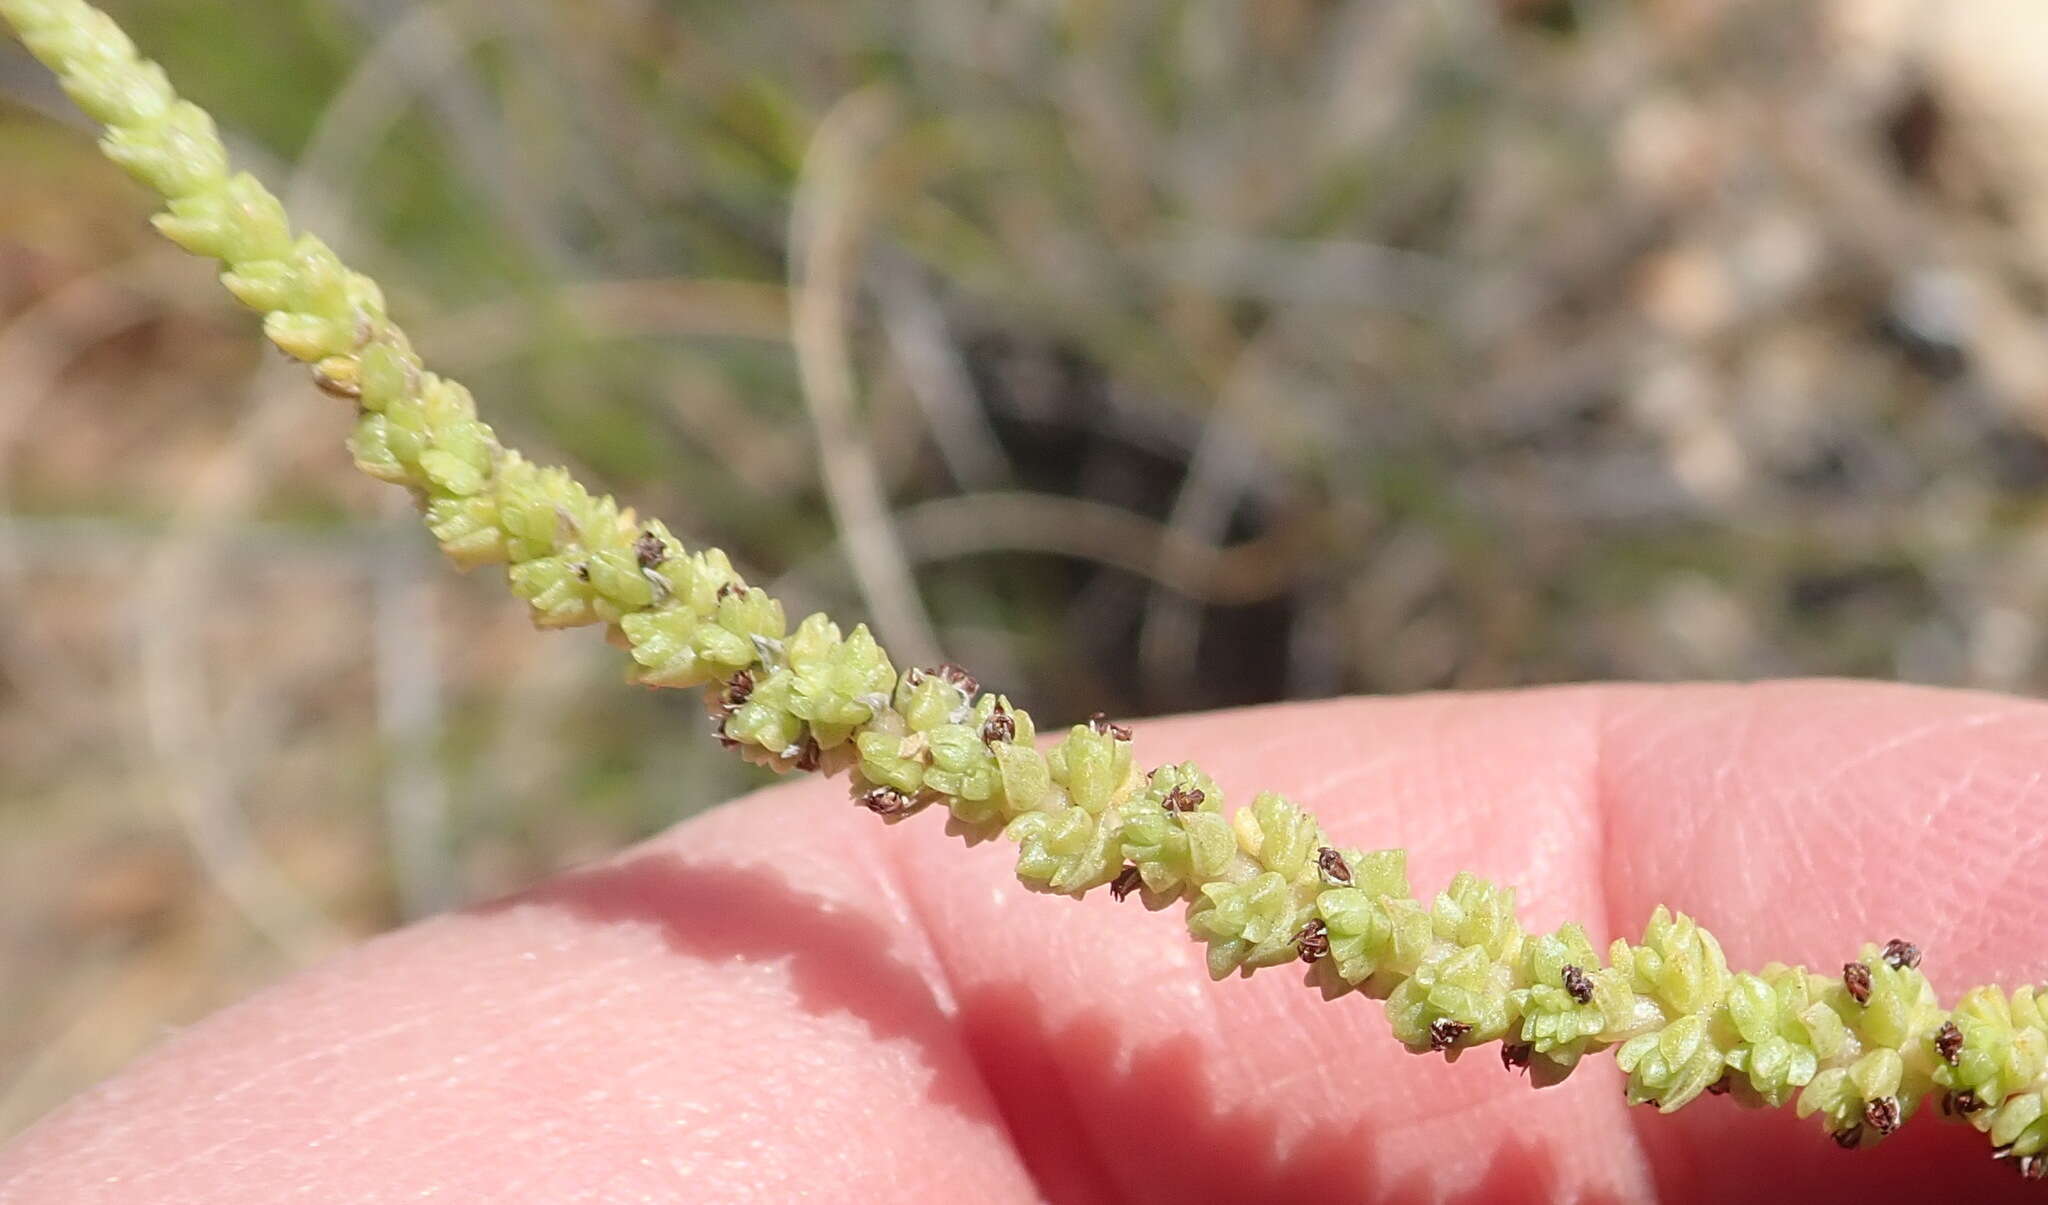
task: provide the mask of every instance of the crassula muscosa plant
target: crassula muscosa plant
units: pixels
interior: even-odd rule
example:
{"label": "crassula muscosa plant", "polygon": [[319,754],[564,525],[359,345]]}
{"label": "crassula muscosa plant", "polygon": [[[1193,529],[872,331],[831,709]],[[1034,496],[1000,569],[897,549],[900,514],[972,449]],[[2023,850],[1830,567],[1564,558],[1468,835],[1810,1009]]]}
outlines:
{"label": "crassula muscosa plant", "polygon": [[1657,909],[1637,941],[1616,940],[1602,956],[1576,924],[1534,935],[1519,926],[1513,890],[1464,872],[1427,902],[1412,895],[1402,851],[1343,848],[1302,808],[1270,792],[1231,813],[1218,786],[1194,763],[1143,768],[1126,727],[1099,716],[1041,747],[1032,718],[957,666],[897,667],[863,625],[846,631],[821,614],[791,622],[780,603],[742,579],[719,550],[686,550],[665,527],[500,444],[463,386],[426,370],[371,279],[349,269],[317,236],[294,232],[279,202],[256,178],[233,171],[209,115],[179,95],[110,18],[81,0],[0,0],[0,13],[105,133],[104,152],[167,201],[156,227],[186,250],[221,261],[225,287],[262,317],[266,336],[358,414],[350,449],[363,472],[410,490],[443,552],[465,570],[499,564],[542,628],[600,625],[632,656],[634,680],[656,687],[701,689],[714,737],[749,760],[780,770],[848,774],[853,800],[891,824],[934,809],[966,840],[1005,837],[1019,847],[1018,876],[1034,890],[1076,896],[1101,888],[1163,908],[1179,902],[1216,978],[1302,961],[1324,994],[1382,998],[1396,1037],[1411,1050],[1454,1058],[1483,1043],[1542,1083],[1563,1078],[1590,1052],[1613,1051],[1632,1101],[1669,1113],[1709,1093],[1813,1117],[1835,1142],[1851,1149],[1880,1142],[1924,1107],[1974,1127],[2025,1178],[2048,1176],[2048,1022],[2034,988],[1975,987],[1944,1009],[1919,969],[1920,950],[1901,939],[1867,947],[1835,973],[1773,963],[1753,972],[1731,970],[1714,936],[1685,915]]}

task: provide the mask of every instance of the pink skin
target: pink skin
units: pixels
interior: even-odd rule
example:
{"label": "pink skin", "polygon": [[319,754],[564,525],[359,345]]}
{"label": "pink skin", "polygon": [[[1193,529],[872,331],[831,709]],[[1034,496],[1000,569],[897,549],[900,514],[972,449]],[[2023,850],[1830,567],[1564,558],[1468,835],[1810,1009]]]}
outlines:
{"label": "pink skin", "polygon": [[[1922,1115],[1876,1151],[1843,1153],[1809,1122],[1708,1098],[1672,1118],[1625,1107],[1611,1058],[1593,1059],[1564,1085],[1534,1093],[1485,1047],[1452,1065],[1399,1050],[1374,1002],[1322,1002],[1286,968],[1212,985],[1177,920],[1098,893],[1083,903],[1026,894],[1012,879],[1003,842],[964,851],[930,814],[891,828],[845,803],[841,784],[804,783],[711,812],[640,848],[507,901],[389,935],[195,1027],[0,1153],[0,1202],[550,1201],[1268,1200],[1454,1201],[2036,1198],[1975,1132]],[[1944,1000],[1975,982],[2039,982],[2048,970],[2048,874],[2040,864],[2048,705],[1984,695],[1822,682],[1739,687],[1611,687],[1294,706],[1142,724],[1139,750],[1153,761],[1199,756],[1236,801],[1265,786],[1313,807],[1341,844],[1407,846],[1418,891],[1465,867],[1520,887],[1526,926],[1584,922],[1597,942],[1637,933],[1656,902],[1691,912],[1714,929],[1739,967],[1777,958],[1836,968],[1866,940],[1914,939]]]}

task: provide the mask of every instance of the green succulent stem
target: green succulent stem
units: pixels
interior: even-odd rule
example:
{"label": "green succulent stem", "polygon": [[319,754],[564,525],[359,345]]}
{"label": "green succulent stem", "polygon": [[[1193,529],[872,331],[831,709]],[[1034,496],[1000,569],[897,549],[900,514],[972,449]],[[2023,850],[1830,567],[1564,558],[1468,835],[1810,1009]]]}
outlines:
{"label": "green succulent stem", "polygon": [[1794,1106],[1846,1147],[1877,1143],[1931,1100],[1941,1115],[1973,1125],[2028,1178],[2048,1173],[2048,1019],[2034,989],[1971,988],[1952,1012],[1941,1007],[1906,942],[1868,947],[1835,976],[1774,964],[1754,973],[1731,971],[1715,938],[1689,917],[1658,908],[1638,941],[1615,940],[1603,958],[1577,925],[1531,936],[1518,925],[1513,891],[1464,872],[1426,903],[1411,895],[1402,851],[1337,848],[1312,815],[1273,793],[1229,813],[1219,786],[1191,762],[1141,770],[1127,729],[1098,716],[1041,748],[1031,717],[954,666],[898,669],[863,625],[845,631],[821,614],[791,624],[780,603],[742,579],[719,550],[686,550],[667,528],[502,445],[462,385],[427,371],[372,280],[350,269],[315,235],[294,233],[278,199],[252,176],[234,172],[209,115],[179,95],[110,18],[81,0],[0,0],[0,13],[85,112],[105,126],[104,153],[166,200],[156,228],[188,251],[221,261],[223,285],[261,318],[266,336],[356,411],[350,450],[362,471],[410,490],[441,549],[462,569],[498,564],[542,628],[600,625],[631,655],[634,680],[658,688],[701,688],[714,735],[748,759],[783,771],[847,772],[855,800],[892,824],[936,805],[966,840],[1005,837],[1019,847],[1018,876],[1034,890],[1078,896],[1107,885],[1119,899],[1138,891],[1156,908],[1179,902],[1216,978],[1299,961],[1326,997],[1357,993],[1384,1000],[1396,1037],[1413,1050],[1455,1057],[1486,1042],[1541,1083],[1563,1078],[1590,1052],[1614,1051],[1631,1101],[1671,1112],[1708,1093],[1751,1106]]}

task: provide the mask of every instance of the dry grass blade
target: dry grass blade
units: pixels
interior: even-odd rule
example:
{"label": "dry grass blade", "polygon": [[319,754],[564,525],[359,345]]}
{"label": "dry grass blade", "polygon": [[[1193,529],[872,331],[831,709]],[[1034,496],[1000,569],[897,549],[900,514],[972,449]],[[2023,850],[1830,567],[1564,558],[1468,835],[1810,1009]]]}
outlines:
{"label": "dry grass blade", "polygon": [[937,639],[889,516],[888,504],[869,447],[855,420],[855,383],[849,337],[850,313],[859,279],[861,237],[868,217],[867,163],[891,130],[894,106],[887,93],[873,88],[850,95],[836,105],[816,130],[796,191],[789,231],[793,337],[808,410],[817,438],[821,473],[842,543],[878,632],[907,664],[936,664],[941,658]]}

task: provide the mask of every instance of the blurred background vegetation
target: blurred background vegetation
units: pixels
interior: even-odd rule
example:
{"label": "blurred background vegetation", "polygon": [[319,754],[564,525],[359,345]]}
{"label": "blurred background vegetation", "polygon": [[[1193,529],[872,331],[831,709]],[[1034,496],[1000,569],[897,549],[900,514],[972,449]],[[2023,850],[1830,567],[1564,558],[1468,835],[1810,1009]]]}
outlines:
{"label": "blurred background vegetation", "polygon": [[[711,543],[800,606],[875,618],[898,650],[943,649],[1053,722],[1337,694],[1620,678],[1856,674],[2037,692],[2048,682],[2048,427],[2048,12],[2028,0],[1745,2],[1282,0],[447,0],[107,1],[301,217],[379,279],[433,363],[471,382],[503,435]],[[540,639],[496,581],[445,572],[390,492],[353,474],[339,448],[349,417],[277,360],[196,264],[153,239],[143,194],[97,157],[79,119],[24,53],[0,49],[0,769],[0,1136],[14,1131],[162,1034],[347,941],[631,841],[754,781],[705,739],[695,697],[619,689],[620,658],[586,634]],[[856,581],[848,544],[886,568]]]}

